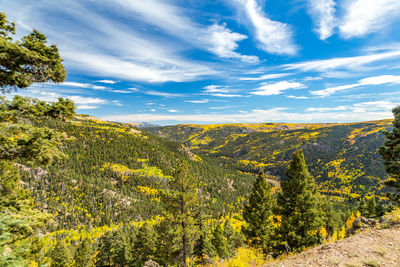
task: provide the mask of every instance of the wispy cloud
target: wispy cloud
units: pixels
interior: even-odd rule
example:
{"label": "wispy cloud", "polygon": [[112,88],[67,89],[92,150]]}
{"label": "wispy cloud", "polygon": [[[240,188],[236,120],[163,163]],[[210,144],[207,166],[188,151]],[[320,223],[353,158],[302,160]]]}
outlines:
{"label": "wispy cloud", "polygon": [[144,91],[141,93],[154,96],[158,96],[170,98],[178,97],[182,97],[186,96],[184,94],[172,93],[162,92],[152,90],[148,91]]}
{"label": "wispy cloud", "polygon": [[204,87],[205,90],[203,91],[206,93],[227,93],[231,91],[226,87],[217,85],[209,85]]}
{"label": "wispy cloud", "polygon": [[208,99],[204,99],[202,100],[184,100],[184,102],[194,103],[195,104],[201,104],[208,103],[209,101]]}
{"label": "wispy cloud", "polygon": [[288,76],[292,74],[293,73],[277,73],[273,74],[268,74],[262,75],[258,77],[240,77],[239,80],[251,81],[264,80],[276,79]]}
{"label": "wispy cloud", "polygon": [[336,27],[335,10],[335,0],[308,0],[308,11],[312,18],[315,25],[315,31],[319,36],[320,40],[324,40],[330,37],[334,32],[334,28]]}
{"label": "wispy cloud", "polygon": [[91,110],[100,108],[99,106],[89,105],[78,105],[76,108],[79,110]]}
{"label": "wispy cloud", "polygon": [[245,12],[254,29],[256,38],[260,44],[259,47],[263,50],[269,53],[274,54],[293,55],[297,53],[298,47],[294,44],[293,37],[293,33],[291,27],[287,24],[276,21],[269,19],[263,11],[261,7],[256,0],[235,0]]}
{"label": "wispy cloud", "polygon": [[214,93],[209,95],[212,95],[210,96],[221,97],[231,98],[234,97],[242,97],[242,95],[236,94],[226,94],[218,93]]}
{"label": "wispy cloud", "polygon": [[177,110],[173,109],[168,109],[170,110],[166,110],[171,113],[174,113],[179,112]]}
{"label": "wispy cloud", "polygon": [[298,89],[307,87],[303,84],[298,82],[282,81],[279,82],[270,84],[265,84],[260,87],[255,90],[257,91],[250,92],[250,94],[263,96],[278,95],[283,93],[283,91],[290,89]]}
{"label": "wispy cloud", "polygon": [[212,53],[222,58],[237,58],[245,62],[252,63],[258,63],[260,58],[253,56],[243,55],[234,51],[240,46],[236,43],[247,38],[247,36],[242,34],[236,33],[227,28],[225,24],[223,25],[213,24],[215,25],[210,26],[208,30],[209,34],[209,38],[211,45],[209,49]]}
{"label": "wispy cloud", "polygon": [[359,80],[357,83],[327,88],[322,90],[317,90],[309,92],[314,95],[324,97],[329,96],[337,92],[344,91],[354,88],[364,86],[372,85],[395,84],[400,84],[400,76],[392,75],[380,75],[382,76],[377,76],[369,77]]}
{"label": "wispy cloud", "polygon": [[342,21],[339,27],[341,35],[345,38],[359,37],[370,33],[379,31],[391,23],[395,23],[396,19],[400,17],[400,1],[396,0],[381,0],[377,1],[371,0],[350,0],[343,2],[345,3],[344,10],[345,14],[341,20]]}
{"label": "wispy cloud", "polygon": [[[65,0],[63,6],[53,1],[15,2],[10,4],[16,13],[20,12],[19,21],[23,24],[39,28],[48,35],[51,41],[58,44],[63,58],[67,67],[82,71],[98,76],[133,81],[154,82],[177,81],[190,81],[206,75],[213,75],[217,73],[211,66],[195,60],[191,60],[181,56],[182,46],[171,40],[163,41],[159,35],[154,36],[131,26],[133,21],[138,19],[158,21],[159,25],[168,25],[168,29],[187,27],[178,25],[188,25],[191,21],[186,17],[179,14],[177,7],[156,0],[142,1],[119,1],[133,7],[130,9],[123,9],[114,1],[105,1],[97,3],[97,8],[93,8],[93,3],[74,0]],[[118,22],[111,17],[99,12],[103,7],[126,19],[129,23]],[[196,36],[197,32],[188,30],[182,32],[184,38],[186,32],[192,36]],[[132,10],[139,10],[140,17],[132,17]]]}
{"label": "wispy cloud", "polygon": [[110,80],[99,80],[95,82],[110,84],[114,84],[118,83],[118,81]]}
{"label": "wispy cloud", "polygon": [[320,60],[314,60],[297,63],[286,64],[281,66],[284,70],[296,70],[309,71],[324,72],[339,69],[356,70],[362,68],[371,63],[383,60],[392,60],[400,57],[400,49],[396,50],[379,53],[357,56],[351,57],[342,57]]}
{"label": "wispy cloud", "polygon": [[310,97],[304,96],[299,96],[290,95],[286,96],[287,98],[294,99],[310,99]]}

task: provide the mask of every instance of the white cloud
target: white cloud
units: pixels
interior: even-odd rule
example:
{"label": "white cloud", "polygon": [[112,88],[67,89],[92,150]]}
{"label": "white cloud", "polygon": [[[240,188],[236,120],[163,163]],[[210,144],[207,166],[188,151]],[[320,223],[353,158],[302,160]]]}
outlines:
{"label": "white cloud", "polygon": [[[155,36],[143,31],[137,27],[132,27],[137,20],[150,21],[148,20],[158,21],[158,25],[167,25],[164,30],[180,29],[182,40],[189,35],[205,40],[206,27],[196,29],[186,26],[192,24],[190,20],[179,12],[180,8],[156,0],[140,1],[118,1],[122,4],[133,5],[132,9],[128,8],[123,8],[114,1],[95,2],[96,8],[92,8],[94,2],[85,2],[74,0],[65,0],[61,6],[55,1],[39,1],[3,3],[7,7],[6,12],[15,17],[23,24],[38,28],[49,36],[50,41],[58,44],[62,57],[67,68],[102,77],[107,77],[132,81],[156,82],[175,81],[179,82],[196,80],[203,76],[217,74],[210,65],[206,66],[203,62],[187,59],[181,55],[184,44],[164,38],[161,34]],[[117,22],[109,16],[98,10],[106,10],[124,18]],[[132,16],[132,10],[139,10],[140,16]],[[203,45],[207,50],[207,45]]]}
{"label": "white cloud", "polygon": [[311,94],[323,97],[329,96],[337,92],[343,91],[354,88],[364,86],[373,85],[394,84],[400,84],[400,76],[392,75],[380,75],[382,76],[377,76],[369,77],[359,80],[357,83],[339,86],[327,88],[322,90],[317,90],[309,92],[311,93]]}
{"label": "white cloud", "polygon": [[99,107],[100,106],[86,105],[78,105],[76,108],[79,110],[89,110],[98,109]]}
{"label": "white cloud", "polygon": [[341,111],[346,110],[349,108],[346,106],[339,106],[335,107],[325,108],[318,107],[320,108],[316,108],[310,107],[312,108],[308,108],[304,111],[309,112],[314,112],[314,111],[318,112],[335,111]]}
{"label": "white cloud", "polygon": [[320,60],[305,61],[305,62],[287,64],[280,66],[286,70],[294,70],[311,71],[324,72],[337,69],[344,69],[357,70],[362,68],[366,65],[372,63],[383,60],[392,60],[400,57],[400,49],[397,50],[380,53],[359,56],[349,57],[343,57]]}
{"label": "white cloud", "polygon": [[397,18],[400,16],[400,1],[396,0],[347,0],[345,2],[344,11],[345,13],[342,19],[339,27],[341,35],[345,38],[360,37],[370,33],[379,31],[388,25],[388,24],[395,23]]}
{"label": "white cloud", "polygon": [[95,82],[110,84],[114,84],[119,82],[118,81],[110,80],[99,80]]}
{"label": "white cloud", "polygon": [[276,79],[288,76],[292,74],[293,73],[278,73],[274,74],[268,74],[257,77],[240,77],[239,80],[247,80],[251,81],[264,80]]}
{"label": "white cloud", "polygon": [[85,97],[77,95],[72,95],[74,96],[68,96],[69,100],[70,99],[77,104],[103,104],[107,103],[107,101],[103,99],[99,98]]}
{"label": "white cloud", "polygon": [[227,93],[231,91],[225,87],[217,85],[209,85],[204,87],[205,90],[203,91],[206,93]]}
{"label": "white cloud", "polygon": [[322,77],[314,77],[308,76],[302,79],[305,81],[313,81],[322,80]]}
{"label": "white cloud", "polygon": [[208,99],[204,99],[202,100],[185,100],[184,102],[194,103],[197,104],[201,104],[208,103],[209,101]]}
{"label": "white cloud", "polygon": [[324,40],[330,37],[334,32],[334,28],[336,27],[335,10],[335,0],[308,0],[308,11],[312,18],[315,25],[315,31],[319,36],[320,40]]}
{"label": "white cloud", "polygon": [[173,113],[179,112],[178,111],[174,109],[170,109],[166,111]]}
{"label": "white cloud", "polygon": [[238,47],[237,42],[241,41],[247,38],[247,36],[242,34],[236,33],[227,28],[225,24],[223,25],[214,24],[208,28],[209,35],[208,39],[210,40],[211,46],[208,50],[214,54],[222,58],[237,58],[245,62],[252,63],[258,63],[259,61],[258,57],[254,56],[243,55],[235,51]]}
{"label": "white cloud", "polygon": [[296,54],[298,49],[296,45],[294,44],[292,35],[293,35],[291,27],[289,25],[276,21],[269,19],[264,13],[261,8],[258,4],[256,0],[234,0],[240,5],[240,9],[244,9],[245,12],[252,25],[253,25],[256,37],[260,44],[260,48],[268,53],[275,54],[292,55]]}
{"label": "white cloud", "polygon": [[307,87],[303,84],[298,82],[281,81],[276,83],[270,84],[265,84],[260,87],[256,89],[257,90],[249,93],[255,95],[267,96],[274,95],[278,95],[283,93],[283,91],[290,89],[298,89]]}
{"label": "white cloud", "polygon": [[218,93],[209,94],[212,95],[210,96],[221,97],[225,97],[229,98],[234,97],[242,97],[242,95],[234,94],[224,94]]}
{"label": "white cloud", "polygon": [[287,98],[294,99],[308,99],[311,97],[303,96],[299,96],[290,95],[286,96]]}
{"label": "white cloud", "polygon": [[176,36],[182,39],[182,41],[187,42],[197,47],[209,50],[212,53],[222,58],[237,58],[245,62],[252,63],[256,63],[259,61],[258,57],[243,55],[235,51],[238,47],[237,42],[241,41],[247,38],[245,35],[233,32],[224,25],[215,24],[208,27],[193,22],[189,17],[185,15],[185,10],[169,3],[167,1],[153,0],[142,1],[132,0],[117,0],[117,3],[138,15],[146,22],[157,26],[171,34]]}
{"label": "white cloud", "polygon": [[143,91],[144,94],[155,96],[167,97],[171,98],[178,97],[183,97],[186,95],[175,93],[171,93],[155,91],[151,90],[152,91]]}

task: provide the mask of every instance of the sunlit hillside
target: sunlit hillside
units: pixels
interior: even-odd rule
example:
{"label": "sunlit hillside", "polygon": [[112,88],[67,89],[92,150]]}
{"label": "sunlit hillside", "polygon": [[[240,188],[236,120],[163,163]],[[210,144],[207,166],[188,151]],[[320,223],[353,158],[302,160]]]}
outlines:
{"label": "sunlit hillside", "polygon": [[186,124],[173,126],[146,128],[146,130],[185,144],[194,152],[213,158],[226,165],[243,172],[258,173],[261,169],[272,178],[279,180],[284,178],[284,171],[293,152],[299,149],[303,149],[311,172],[319,183],[321,191],[340,201],[350,198],[358,198],[363,195],[375,193],[380,194],[385,191],[382,187],[382,181],[387,177],[377,150],[383,143],[384,139],[383,132],[391,127],[391,120],[381,120],[358,123],[304,124],[276,123],[243,124],[193,125]]}

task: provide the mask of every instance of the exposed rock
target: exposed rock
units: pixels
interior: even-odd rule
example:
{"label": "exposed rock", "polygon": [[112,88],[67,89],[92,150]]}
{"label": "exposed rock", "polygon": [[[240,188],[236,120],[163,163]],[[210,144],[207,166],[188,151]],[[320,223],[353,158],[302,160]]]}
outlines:
{"label": "exposed rock", "polygon": [[152,260],[149,260],[144,263],[144,267],[159,267],[160,265],[156,262]]}
{"label": "exposed rock", "polygon": [[377,222],[375,219],[367,218],[361,216],[361,217],[356,218],[353,223],[351,228],[348,229],[346,234],[349,235],[353,235],[355,234],[357,230],[361,229],[368,228],[376,226]]}

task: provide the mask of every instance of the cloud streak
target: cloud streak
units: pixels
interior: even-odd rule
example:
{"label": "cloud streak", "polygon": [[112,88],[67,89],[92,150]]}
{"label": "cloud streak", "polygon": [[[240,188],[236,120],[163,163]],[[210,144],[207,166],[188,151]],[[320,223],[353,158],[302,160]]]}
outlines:
{"label": "cloud streak", "polygon": [[258,40],[260,49],[261,49],[271,54],[286,55],[294,55],[298,52],[298,47],[294,44],[293,37],[293,33],[291,27],[287,24],[272,20],[268,18],[259,5],[256,0],[235,0],[238,5],[245,11],[246,15],[253,27],[255,34],[257,40]]}
{"label": "cloud streak", "polygon": [[307,87],[303,84],[298,82],[283,81],[278,82],[270,84],[265,84],[260,87],[256,89],[257,90],[250,93],[250,94],[262,96],[266,96],[277,95],[284,93],[282,92],[289,89],[298,89]]}
{"label": "cloud streak", "polygon": [[315,25],[315,31],[319,36],[320,40],[324,40],[330,37],[334,32],[334,28],[336,27],[335,10],[335,4],[334,0],[308,0],[308,11],[312,18]]}
{"label": "cloud streak", "polygon": [[339,86],[327,88],[322,90],[317,90],[309,92],[313,95],[319,96],[321,97],[325,97],[329,96],[338,92],[345,91],[355,88],[365,86],[377,85],[390,84],[400,84],[400,76],[392,75],[383,75],[379,76],[375,76],[362,79],[357,82],[357,83]]}
{"label": "cloud streak", "polygon": [[388,25],[395,22],[400,16],[400,1],[396,0],[382,0],[378,1],[370,0],[347,0],[344,9],[345,14],[341,20],[342,22],[339,27],[341,35],[345,38],[360,37],[371,33],[379,31]]}

